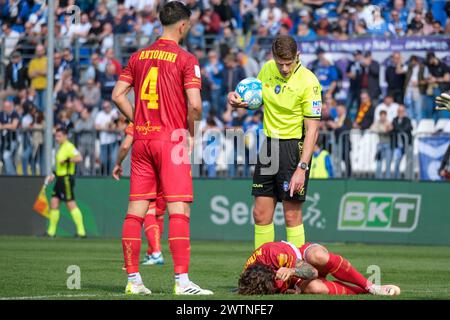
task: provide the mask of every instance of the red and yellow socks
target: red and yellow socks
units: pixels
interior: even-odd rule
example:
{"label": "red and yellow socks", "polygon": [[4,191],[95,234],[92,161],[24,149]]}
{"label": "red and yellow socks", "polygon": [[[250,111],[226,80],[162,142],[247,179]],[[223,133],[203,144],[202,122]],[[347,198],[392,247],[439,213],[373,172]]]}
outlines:
{"label": "red and yellow socks", "polygon": [[329,260],[326,265],[324,271],[330,274],[339,280],[354,284],[361,288],[365,290],[372,284],[351,265],[349,261],[342,257],[342,256],[331,253],[329,253]]}
{"label": "red and yellow socks", "polygon": [[171,250],[174,266],[174,274],[183,274],[188,273],[190,258],[190,228],[189,224],[190,218],[183,214],[171,214],[169,217],[169,235],[168,237],[170,250]]}
{"label": "red and yellow socks", "polygon": [[131,214],[127,214],[124,221],[122,233],[122,243],[125,265],[128,274],[137,273],[139,269],[139,258],[141,246],[141,231],[144,218],[139,217]]}

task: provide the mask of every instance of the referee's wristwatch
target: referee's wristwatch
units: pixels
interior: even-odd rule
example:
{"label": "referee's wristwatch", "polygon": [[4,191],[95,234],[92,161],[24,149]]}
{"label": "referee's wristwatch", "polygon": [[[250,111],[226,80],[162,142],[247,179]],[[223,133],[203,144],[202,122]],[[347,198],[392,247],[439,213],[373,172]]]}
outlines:
{"label": "referee's wristwatch", "polygon": [[300,162],[297,167],[301,169],[306,171],[310,169],[307,163],[305,162]]}

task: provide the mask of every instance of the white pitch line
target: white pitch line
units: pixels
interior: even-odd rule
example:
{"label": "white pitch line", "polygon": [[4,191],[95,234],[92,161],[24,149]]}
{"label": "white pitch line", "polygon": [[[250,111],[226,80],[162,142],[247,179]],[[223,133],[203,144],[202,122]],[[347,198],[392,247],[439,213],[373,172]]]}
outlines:
{"label": "white pitch line", "polygon": [[[94,294],[70,294],[66,295],[60,294],[56,294],[58,295],[52,295],[32,296],[10,297],[0,297],[0,300],[27,300],[40,299],[61,298],[68,298],[89,297],[95,297],[104,296],[106,295]],[[125,297],[125,295],[123,294],[106,294],[107,297],[117,297],[121,296]]]}

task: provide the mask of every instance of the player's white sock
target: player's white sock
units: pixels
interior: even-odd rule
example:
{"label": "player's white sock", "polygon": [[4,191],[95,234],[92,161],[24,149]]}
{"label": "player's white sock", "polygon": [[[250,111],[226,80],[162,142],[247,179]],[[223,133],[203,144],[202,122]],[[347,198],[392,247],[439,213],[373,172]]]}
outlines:
{"label": "player's white sock", "polygon": [[136,284],[138,284],[142,283],[142,279],[139,272],[135,273],[128,274],[128,282],[132,282]]}
{"label": "player's white sock", "polygon": [[190,283],[189,276],[188,278],[188,273],[185,273],[181,274],[175,274],[175,279],[176,285],[177,285],[184,288],[185,287],[187,287]]}

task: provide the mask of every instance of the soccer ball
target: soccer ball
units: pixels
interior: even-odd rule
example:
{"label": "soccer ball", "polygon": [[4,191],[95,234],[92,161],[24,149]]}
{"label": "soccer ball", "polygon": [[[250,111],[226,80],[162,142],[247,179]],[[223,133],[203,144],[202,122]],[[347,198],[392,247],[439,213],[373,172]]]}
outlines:
{"label": "soccer ball", "polygon": [[248,103],[248,109],[254,110],[259,108],[263,105],[262,92],[262,82],[257,79],[252,77],[248,77],[240,81],[235,90],[239,94],[243,101]]}

